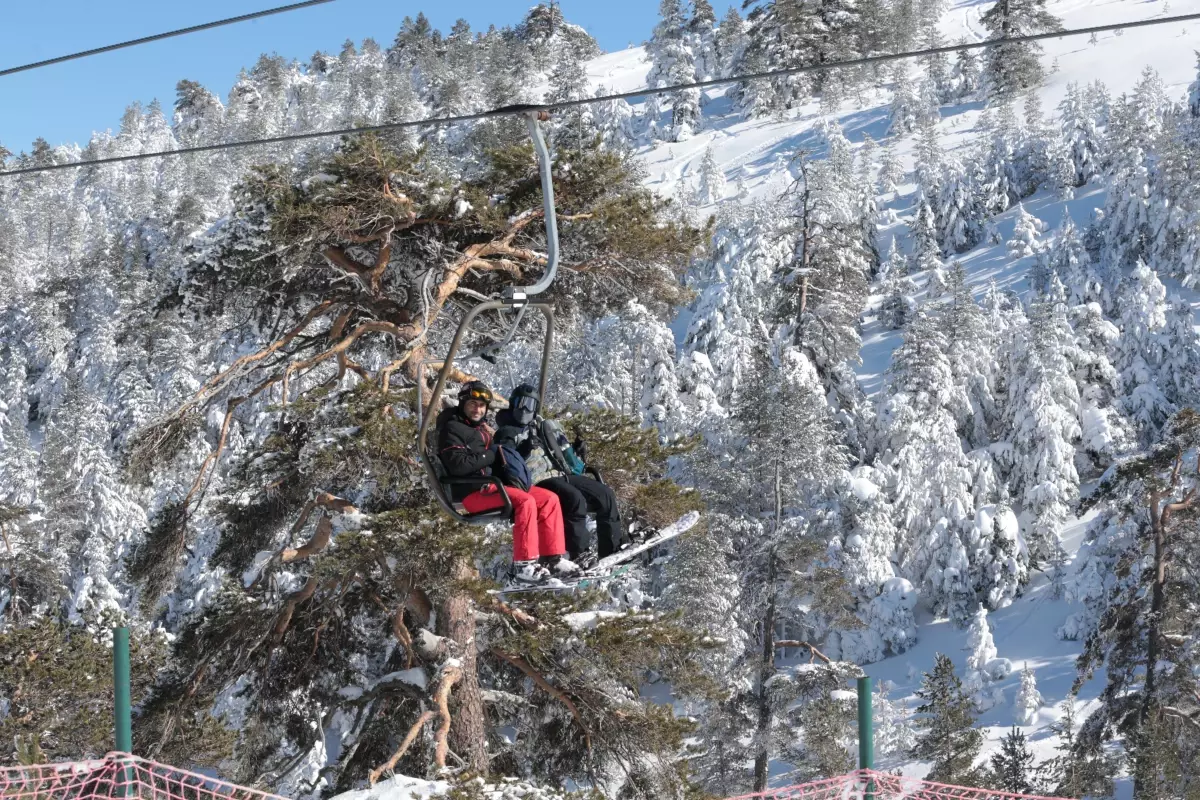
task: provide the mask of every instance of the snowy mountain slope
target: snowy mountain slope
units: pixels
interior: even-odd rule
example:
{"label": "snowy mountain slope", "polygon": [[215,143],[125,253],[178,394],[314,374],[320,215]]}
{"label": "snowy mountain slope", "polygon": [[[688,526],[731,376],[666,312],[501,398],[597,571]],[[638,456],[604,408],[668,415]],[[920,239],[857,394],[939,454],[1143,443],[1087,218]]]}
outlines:
{"label": "snowy mountain slope", "polygon": [[[852,142],[861,143],[866,135],[879,142],[888,137],[890,92],[866,89],[866,102],[848,101],[826,118],[815,101],[800,109],[793,120],[747,119],[730,111],[725,88],[707,91],[706,127],[685,142],[657,143],[637,152],[648,173],[648,186],[665,195],[691,201],[706,150],[711,150],[727,181],[726,197],[774,198],[794,179],[786,164],[798,150],[822,148],[819,126],[828,119],[836,122]],[[1200,42],[1200,23],[1189,33],[1187,23],[1099,34],[1094,45],[1087,36],[1045,41],[1044,62],[1057,65],[1039,92],[1044,112],[1050,115],[1066,94],[1067,85],[1102,81],[1114,97],[1132,88],[1145,67],[1159,72],[1169,97],[1180,97],[1195,77],[1195,49]],[[1197,12],[1200,2],[1111,2],[1099,4],[1069,0],[1058,0],[1047,5],[1067,29]],[[1029,287],[1023,283],[1030,262],[1009,260],[1003,244],[979,247],[956,258],[964,264],[977,299],[994,279],[1000,287],[1024,293]],[[588,73],[594,87],[623,92],[644,85],[648,67],[643,46],[601,56],[589,64]],[[1028,209],[1055,231],[1066,213],[1082,228],[1103,204],[1106,192],[1098,186],[1087,186],[1067,201],[1042,193],[1024,201]],[[869,311],[863,332],[862,364],[857,369],[864,391],[873,396],[881,387],[882,376],[900,335],[883,329]],[[949,153],[966,146],[979,120],[983,104],[976,102],[941,108],[941,145]],[[979,19],[988,3],[958,1],[946,13],[940,27],[946,41],[979,41],[986,37]],[[880,225],[881,250],[895,237],[903,251],[908,248],[905,226],[911,212],[912,184],[901,184],[894,198],[882,197],[884,211],[895,211],[895,222]],[[915,136],[897,139],[894,151],[905,170],[913,169]],[[995,220],[1000,233],[1007,241],[1017,212],[1009,209]],[[698,206],[698,213],[711,213],[715,206]],[[872,308],[883,298],[873,297]]]}
{"label": "snowy mountain slope", "polygon": [[[890,92],[867,89],[865,101],[848,101],[826,118],[815,101],[788,120],[746,118],[731,112],[725,90],[707,91],[706,126],[684,142],[661,142],[638,150],[651,188],[686,201],[693,196],[706,150],[714,155],[727,183],[726,197],[774,199],[795,177],[786,170],[789,159],[800,149],[823,147],[819,126],[827,119],[835,121],[851,141],[860,144],[867,135],[878,142],[888,137]],[[1020,726],[1040,762],[1055,755],[1056,742],[1049,727],[1062,719],[1059,704],[1070,697],[1081,643],[1061,640],[1056,632],[1075,607],[1052,597],[1047,578],[1038,575],[1018,601],[989,615],[1000,657],[1013,661],[1015,671],[997,685],[1005,701],[980,717],[988,738],[984,754],[991,755],[1014,723],[1013,703],[1025,664],[1035,672],[1044,703],[1030,724]],[[1169,97],[1178,99],[1196,77],[1195,49],[1200,40],[1200,25],[1177,24],[1141,29],[1046,41],[1044,61],[1052,71],[1039,93],[1044,113],[1053,114],[1072,83],[1103,82],[1114,97],[1132,89],[1146,67],[1158,71]],[[923,672],[932,668],[934,652],[946,653],[961,664],[969,635],[942,620],[936,622],[926,613],[919,620],[919,645],[907,652],[869,666],[868,674],[894,685],[893,696],[912,704]],[[1018,212],[1012,208],[995,219],[1002,243],[982,245],[953,259],[964,265],[973,294],[980,299],[990,283],[1028,297],[1031,258],[1012,258],[1006,250]],[[1047,5],[1067,29],[1200,11],[1200,2],[1087,2],[1060,0]],[[865,313],[859,379],[867,395],[876,395],[902,334],[882,326],[877,314],[882,295],[873,295]],[[1066,216],[1083,228],[1105,204],[1106,188],[1093,184],[1080,188],[1067,200],[1044,190],[1023,201],[1025,209],[1055,231]],[[643,48],[634,48],[593,61],[588,73],[596,85],[634,86],[647,69]],[[902,183],[894,195],[882,197],[881,251],[893,237],[903,251],[908,249],[913,183]],[[981,117],[981,102],[941,107],[941,145],[948,154],[968,146]],[[957,2],[944,15],[940,29],[946,41],[980,41],[987,35],[980,21],[988,2]],[[1078,719],[1094,710],[1106,677],[1101,669],[1078,693]],[[1061,538],[1072,558],[1083,539],[1088,517],[1065,528]],[[896,139],[895,152],[907,171],[914,165],[915,136]],[[882,760],[888,767],[901,766],[907,774],[922,775],[927,766],[895,754]],[[1181,294],[1200,310],[1200,296],[1167,278],[1168,289]],[[1131,782],[1119,781],[1118,797],[1129,797]],[[686,313],[673,327],[677,336],[688,326]],[[716,212],[716,205],[704,205],[699,213]]]}

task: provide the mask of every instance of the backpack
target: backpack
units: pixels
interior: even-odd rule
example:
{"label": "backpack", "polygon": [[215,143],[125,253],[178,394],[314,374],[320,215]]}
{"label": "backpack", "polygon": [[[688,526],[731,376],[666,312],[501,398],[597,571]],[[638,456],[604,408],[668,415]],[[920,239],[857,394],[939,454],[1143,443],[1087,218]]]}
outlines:
{"label": "backpack", "polygon": [[556,463],[560,469],[570,475],[581,475],[585,469],[585,463],[579,458],[561,426],[553,420],[541,419],[541,426],[542,439],[550,450],[550,456]]}
{"label": "backpack", "polygon": [[513,444],[504,443],[498,445],[498,452],[499,458],[493,465],[493,470],[502,483],[528,492],[533,484],[532,475],[528,466]]}

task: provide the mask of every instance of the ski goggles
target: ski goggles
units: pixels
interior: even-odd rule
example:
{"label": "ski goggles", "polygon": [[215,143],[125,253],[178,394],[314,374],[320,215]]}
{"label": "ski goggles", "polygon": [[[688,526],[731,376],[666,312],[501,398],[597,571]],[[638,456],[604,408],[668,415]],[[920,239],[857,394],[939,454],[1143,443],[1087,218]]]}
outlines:
{"label": "ski goggles", "polygon": [[532,396],[523,396],[518,399],[515,409],[528,412],[532,414],[536,413],[538,406],[538,399]]}
{"label": "ski goggles", "polygon": [[460,401],[464,402],[467,400],[478,400],[490,405],[493,399],[493,393],[486,389],[473,388],[463,392],[460,396]]}

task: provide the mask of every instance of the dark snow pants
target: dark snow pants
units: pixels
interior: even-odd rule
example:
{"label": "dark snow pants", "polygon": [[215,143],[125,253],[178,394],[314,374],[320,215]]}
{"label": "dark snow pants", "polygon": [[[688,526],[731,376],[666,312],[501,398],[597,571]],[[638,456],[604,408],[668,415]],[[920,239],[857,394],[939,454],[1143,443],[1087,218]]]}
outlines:
{"label": "dark snow pants", "polygon": [[545,488],[558,496],[562,510],[567,550],[572,559],[589,549],[591,543],[586,524],[586,516],[589,511],[596,515],[598,540],[598,557],[603,558],[617,551],[625,540],[625,536],[615,495],[611,488],[594,479],[579,475],[546,479],[536,485],[540,488]]}

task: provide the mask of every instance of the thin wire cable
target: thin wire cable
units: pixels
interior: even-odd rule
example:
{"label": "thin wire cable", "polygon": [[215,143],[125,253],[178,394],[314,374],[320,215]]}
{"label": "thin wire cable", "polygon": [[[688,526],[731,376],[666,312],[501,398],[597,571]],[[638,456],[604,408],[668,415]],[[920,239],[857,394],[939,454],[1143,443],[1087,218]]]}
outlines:
{"label": "thin wire cable", "polygon": [[335,0],[306,0],[293,4],[238,16],[132,40],[5,69],[0,69],[0,77],[7,76],[73,60],[201,31],[287,12],[330,2]]}
{"label": "thin wire cable", "polygon": [[789,75],[882,63],[916,57],[987,48],[992,46],[1070,37],[1102,32],[1200,20],[1199,13],[1072,29],[865,57],[840,61],[794,67],[654,88],[644,87],[631,91],[556,103],[510,105],[471,114],[440,117],[246,140],[129,155],[11,170],[0,172],[0,177],[21,175],[60,170],[263,145],[289,143],[329,137],[387,131],[415,127],[447,125],[543,110],[561,109],[662,94],[689,89],[704,88]]}

